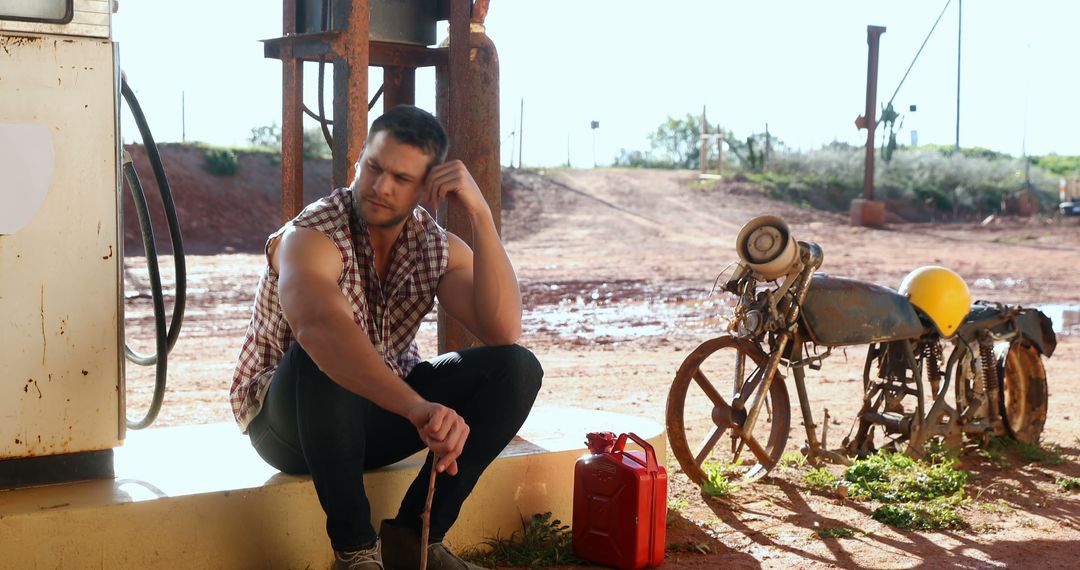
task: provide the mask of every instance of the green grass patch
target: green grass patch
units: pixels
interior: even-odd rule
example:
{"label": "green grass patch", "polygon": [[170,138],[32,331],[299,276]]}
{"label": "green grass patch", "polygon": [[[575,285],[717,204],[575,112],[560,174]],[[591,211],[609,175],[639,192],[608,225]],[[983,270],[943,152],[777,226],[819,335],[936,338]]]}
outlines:
{"label": "green grass patch", "polygon": [[883,504],[873,511],[872,517],[876,520],[903,530],[941,530],[963,528],[968,524],[957,511],[962,501],[957,497],[943,497],[927,501]]}
{"label": "green grass patch", "polygon": [[837,526],[833,527],[825,527],[818,529],[815,533],[820,539],[825,539],[853,538],[853,537],[866,534],[865,532],[857,530],[844,526]]}
{"label": "green grass patch", "polygon": [[956,460],[942,455],[932,456],[936,462],[917,461],[898,453],[881,452],[875,455],[856,461],[845,472],[844,480],[848,483],[850,496],[874,500],[883,503],[871,513],[874,519],[904,530],[943,530],[965,527],[966,523],[958,510],[965,503],[964,489],[969,473],[956,468]]}
{"label": "green grass patch", "polygon": [[839,482],[839,478],[823,467],[819,467],[811,470],[804,477],[804,482],[813,489],[820,491],[830,491],[834,490]]}
{"label": "green grass patch", "polygon": [[741,478],[741,459],[733,463],[729,463],[714,461],[707,462],[702,466],[707,478],[701,486],[702,492],[707,495],[715,497],[728,497],[739,489],[735,481]]}
{"label": "green grass patch", "polygon": [[1058,477],[1056,480],[1056,485],[1063,491],[1067,492],[1080,489],[1080,477]]}
{"label": "green grass patch", "polygon": [[845,472],[845,480],[849,483],[851,496],[866,498],[884,502],[902,502],[925,501],[948,496],[961,492],[969,474],[965,471],[955,468],[956,460],[945,458],[938,463],[928,463],[916,461],[902,454],[883,452],[854,462]]}
{"label": "green grass patch", "polygon": [[548,512],[542,514],[535,514],[528,520],[522,517],[522,529],[511,534],[509,538],[496,537],[485,540],[482,546],[462,552],[461,557],[470,562],[488,567],[502,566],[536,568],[573,564],[587,563],[572,554],[572,534],[569,526],[565,525],[558,519],[552,519],[552,513]]}
{"label": "green grass patch", "polygon": [[1066,461],[1059,445],[1051,443],[1044,446],[1038,444],[1034,444],[1021,442],[1016,442],[1018,454],[1024,461],[1046,463],[1052,465],[1063,465]]}
{"label": "green grass patch", "polygon": [[[1026,463],[1045,463],[1051,465],[1063,465],[1067,460],[1064,456],[1064,451],[1061,446],[1055,443],[1051,443],[1044,445],[1022,442],[1004,437],[992,437],[989,443],[984,449],[979,451],[979,455],[997,463],[1007,455],[1011,455]],[[1008,460],[1004,459],[1005,465],[1008,465]]]}
{"label": "green grass patch", "polygon": [[675,500],[669,499],[668,501],[666,517],[666,522],[669,526],[680,517],[685,508],[689,506],[689,502],[686,500]]}
{"label": "green grass patch", "polygon": [[993,501],[978,503],[977,507],[980,511],[997,514],[1010,514],[1014,512],[1014,508],[1001,499],[998,499]]}
{"label": "green grass patch", "polygon": [[800,468],[806,464],[807,460],[806,456],[798,451],[788,451],[783,453],[779,461],[780,465],[789,467]]}
{"label": "green grass patch", "polygon": [[981,457],[993,465],[1006,468],[1012,466],[1004,450],[1004,445],[996,444],[993,438],[989,445],[980,449],[976,452],[979,457]]}

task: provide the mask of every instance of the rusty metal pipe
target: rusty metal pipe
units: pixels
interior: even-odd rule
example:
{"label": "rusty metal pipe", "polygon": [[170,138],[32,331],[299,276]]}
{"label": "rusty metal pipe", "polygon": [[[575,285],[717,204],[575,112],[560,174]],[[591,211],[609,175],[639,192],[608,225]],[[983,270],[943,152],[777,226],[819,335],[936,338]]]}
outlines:
{"label": "rusty metal pipe", "polygon": [[879,50],[880,37],[886,30],[885,26],[867,26],[867,41],[869,46],[865,114],[863,118],[864,125],[867,130],[867,136],[864,178],[864,198],[868,200],[874,200],[874,141],[876,122],[876,102]]}
{"label": "rusty metal pipe", "polygon": [[[501,233],[501,190],[499,100],[499,64],[497,50],[480,23],[469,23],[467,1],[453,3],[457,11],[452,12],[449,65],[436,67],[437,110],[440,118],[448,128],[451,136],[449,158],[462,160],[479,186],[491,210],[496,227]],[[480,343],[463,326],[440,309],[438,344],[440,353],[463,349]],[[472,225],[465,213],[448,205],[440,209],[439,218],[444,227],[472,245]]]}

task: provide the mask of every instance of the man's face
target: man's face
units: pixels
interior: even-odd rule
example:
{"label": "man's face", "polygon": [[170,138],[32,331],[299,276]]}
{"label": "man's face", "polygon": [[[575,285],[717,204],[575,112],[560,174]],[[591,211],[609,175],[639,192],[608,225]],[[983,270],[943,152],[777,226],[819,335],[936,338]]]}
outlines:
{"label": "man's face", "polygon": [[423,197],[425,190],[425,179],[432,157],[416,147],[398,142],[392,135],[385,131],[380,131],[369,138],[357,165],[357,175],[352,187],[360,215],[367,224],[376,227],[392,227],[401,224],[412,212]]}

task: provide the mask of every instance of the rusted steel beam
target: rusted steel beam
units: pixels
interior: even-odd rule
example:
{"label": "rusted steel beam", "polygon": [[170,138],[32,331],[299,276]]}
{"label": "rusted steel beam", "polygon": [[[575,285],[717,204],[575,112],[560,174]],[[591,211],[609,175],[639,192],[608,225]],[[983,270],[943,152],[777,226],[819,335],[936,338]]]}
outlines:
{"label": "rusted steel beam", "polygon": [[282,222],[288,221],[297,215],[303,208],[303,135],[302,117],[303,73],[302,62],[292,58],[285,58],[282,63],[283,82],[281,147],[282,197]]}
{"label": "rusted steel beam", "polygon": [[296,0],[283,0],[283,35],[296,34],[296,19],[297,9]]}
{"label": "rusted steel beam", "polygon": [[335,31],[342,31],[332,44],[335,54],[334,65],[333,186],[338,187],[349,185],[354,174],[354,166],[367,135],[368,119],[368,84],[370,5],[369,0],[355,0],[351,2],[338,2],[334,4],[334,20]]}
{"label": "rusted steel beam", "polygon": [[[302,88],[303,84],[302,63],[292,57],[287,44],[279,56],[282,61],[283,95],[282,99],[281,198],[281,215],[283,224],[299,213],[303,206],[302,106]],[[296,0],[283,0],[283,32],[287,35],[295,33]]]}
{"label": "rusted steel beam", "polygon": [[[370,41],[369,46],[369,65],[379,67],[395,66],[400,67],[431,67],[447,63],[448,58],[448,50],[444,48],[429,48],[421,46],[375,41]],[[290,46],[292,56],[305,61],[316,62],[322,57],[332,58],[338,54],[334,46],[339,44],[341,31],[324,32],[301,34],[264,40],[264,56],[268,58],[281,59],[285,46]]]}
{"label": "rusted steel beam", "polygon": [[484,24],[489,8],[490,0],[474,0],[472,8],[471,22],[480,24]]}
{"label": "rusted steel beam", "polygon": [[385,67],[383,71],[383,106],[384,112],[397,105],[402,104],[415,105],[415,68],[407,67]]}
{"label": "rusted steel beam", "polygon": [[[494,45],[486,35],[482,24],[470,22],[469,1],[463,0],[451,4],[450,57],[449,65],[436,67],[437,108],[440,117],[447,125],[451,138],[450,157],[462,160],[469,169],[490,206],[497,229],[501,229],[501,203],[499,115],[499,79],[498,56]],[[440,310],[438,335],[440,352],[459,350],[480,344],[463,326]],[[469,218],[459,209],[444,207],[439,216],[447,229],[471,244],[472,232]]]}
{"label": "rusted steel beam", "polygon": [[332,45],[341,33],[332,31],[314,33],[296,34],[278,38],[263,40],[265,58],[283,59],[282,53],[288,45],[291,56],[306,61],[317,61],[324,56],[331,57],[335,54]]}
{"label": "rusted steel beam", "polygon": [[444,64],[448,61],[449,53],[445,48],[430,48],[419,46],[374,41],[370,43],[370,65],[380,67],[430,67]]}

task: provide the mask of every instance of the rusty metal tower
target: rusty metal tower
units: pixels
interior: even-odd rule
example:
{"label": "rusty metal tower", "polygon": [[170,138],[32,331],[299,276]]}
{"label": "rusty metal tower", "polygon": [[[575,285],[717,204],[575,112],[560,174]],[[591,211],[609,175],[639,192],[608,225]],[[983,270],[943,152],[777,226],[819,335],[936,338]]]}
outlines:
{"label": "rusty metal tower", "polygon": [[[436,115],[450,134],[449,158],[465,162],[491,207],[497,229],[501,229],[498,55],[483,26],[491,0],[283,0],[283,36],[264,42],[264,56],[282,61],[283,106],[282,113],[282,219],[287,222],[303,208],[303,112],[314,114],[303,105],[304,62],[330,63],[333,70],[332,118],[323,123],[332,126],[333,186],[346,186],[353,179],[355,164],[367,135],[369,110],[382,98],[384,109],[416,101],[415,69],[434,66],[436,75]],[[439,312],[439,352],[464,348],[478,343],[456,321]],[[441,225],[470,243],[471,224],[463,213],[443,205],[438,215]],[[383,68],[383,83],[369,103],[369,67]],[[449,45],[429,47],[435,40],[435,28],[438,21],[449,21]]]}

